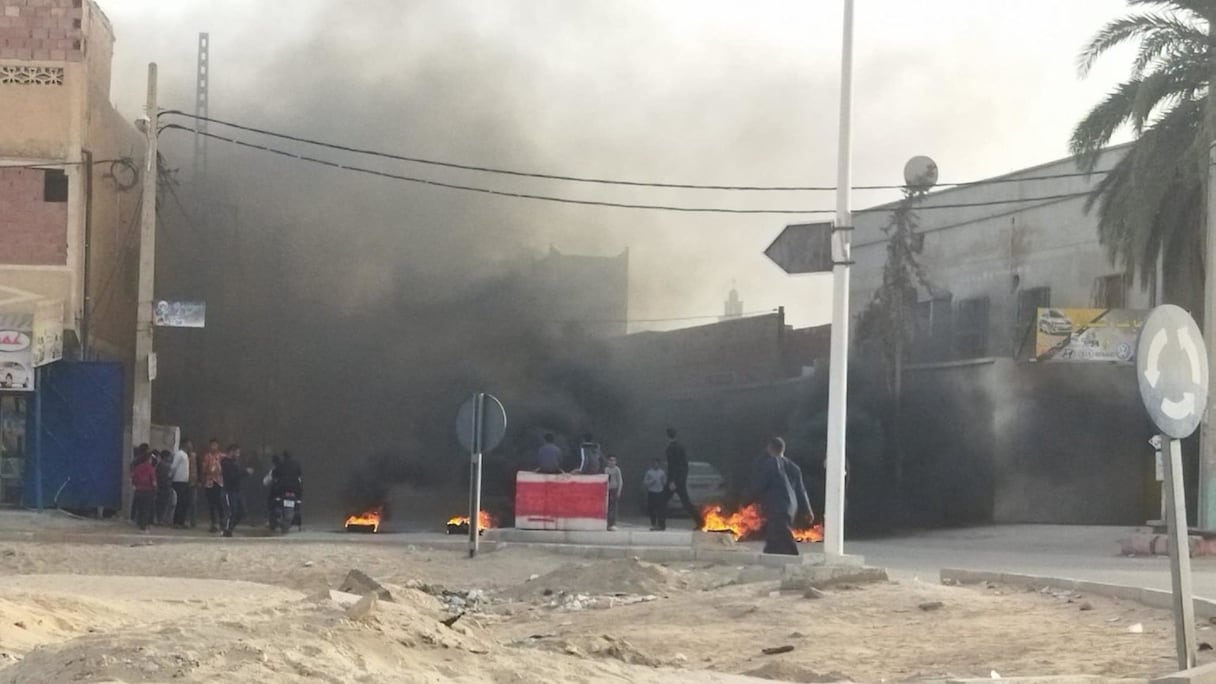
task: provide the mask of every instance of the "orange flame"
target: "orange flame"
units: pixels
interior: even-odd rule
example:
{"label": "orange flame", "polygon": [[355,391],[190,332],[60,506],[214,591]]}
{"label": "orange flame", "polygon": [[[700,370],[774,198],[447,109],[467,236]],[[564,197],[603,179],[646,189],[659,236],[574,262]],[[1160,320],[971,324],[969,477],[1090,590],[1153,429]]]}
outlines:
{"label": "orange flame", "polygon": [[[487,529],[497,527],[497,522],[491,514],[484,510],[478,512],[478,519],[479,529]],[[447,525],[451,526],[468,525],[470,517],[466,516],[456,516],[451,518],[447,521]]]}
{"label": "orange flame", "polygon": [[[730,532],[736,540],[745,540],[759,537],[766,521],[758,504],[751,504],[728,515],[720,505],[711,505],[703,507],[702,512],[704,523],[701,529],[706,531],[723,532]],[[821,542],[823,538],[822,524],[816,524],[807,528],[793,529],[793,535],[796,541],[810,543]]]}
{"label": "orange flame", "polygon": [[382,520],[383,506],[376,506],[364,512],[349,516],[345,522],[345,528],[358,527],[371,527],[373,532],[377,532]]}

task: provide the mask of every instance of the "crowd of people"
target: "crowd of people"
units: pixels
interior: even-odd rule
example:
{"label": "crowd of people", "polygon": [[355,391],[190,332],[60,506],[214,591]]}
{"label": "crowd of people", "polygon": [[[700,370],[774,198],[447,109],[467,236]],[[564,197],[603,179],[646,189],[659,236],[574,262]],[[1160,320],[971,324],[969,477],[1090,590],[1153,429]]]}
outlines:
{"label": "crowd of people", "polygon": [[[688,458],[674,428],[667,428],[666,470],[657,458],[644,476],[642,485],[647,494],[647,505],[651,530],[666,530],[666,509],[672,497],[678,497],[685,511],[699,530],[703,525],[702,516],[692,502],[687,489]],[[603,474],[608,475],[607,530],[616,530],[620,502],[624,489],[624,478],[615,454],[602,455],[600,446],[591,434],[584,435],[578,449],[578,465],[563,469],[564,454],[553,433],[546,433],[537,454],[537,472],[548,474],[579,474],[588,475]]]}
{"label": "crowd of people", "polygon": [[[191,440],[183,438],[177,451],[155,451],[147,443],[136,447],[131,469],[132,498],[131,519],[144,533],[153,525],[183,530],[197,527],[200,507],[205,507],[211,533],[230,537],[247,515],[243,489],[246,481],[256,470],[243,462],[240,445],[234,443],[222,450],[218,440],[211,439],[205,452],[198,455]],[[302,499],[302,469],[290,453],[275,454],[262,480],[267,493],[267,524],[273,524],[274,501],[288,491]],[[294,515],[298,518],[300,510],[297,505]]]}
{"label": "crowd of people", "polygon": [[[793,535],[793,526],[799,522],[809,525],[815,517],[799,466],[785,455],[785,441],[779,437],[770,437],[765,444],[765,456],[758,461],[745,498],[759,503],[765,515],[765,553],[799,555]],[[643,475],[642,481],[652,531],[666,530],[668,505],[676,497],[698,530],[705,526],[703,517],[691,500],[688,490],[689,460],[675,428],[667,428],[668,443],[665,450],[666,468],[657,457]],[[584,436],[579,448],[578,465],[567,469],[562,467],[564,455],[554,434],[546,433],[537,454],[537,472],[551,474],[607,474],[607,530],[616,530],[620,499],[624,488],[624,477],[614,454],[601,457],[601,447],[590,434]]]}

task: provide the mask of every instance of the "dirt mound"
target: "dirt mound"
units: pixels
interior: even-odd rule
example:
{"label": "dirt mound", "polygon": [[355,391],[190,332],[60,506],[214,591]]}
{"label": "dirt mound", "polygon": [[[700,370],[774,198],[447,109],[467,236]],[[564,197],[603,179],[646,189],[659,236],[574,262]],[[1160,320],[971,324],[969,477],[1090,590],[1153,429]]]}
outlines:
{"label": "dirt mound", "polygon": [[564,638],[546,638],[528,641],[525,645],[533,648],[577,657],[610,659],[633,665],[641,665],[653,668],[668,666],[677,666],[681,664],[676,658],[668,661],[639,648],[626,639],[605,635],[598,636],[576,636]]}
{"label": "dirt mound", "polygon": [[[209,610],[196,609],[187,614],[161,612],[167,602],[158,600],[143,601],[144,620],[82,634],[71,624],[58,641],[46,641],[10,666],[0,657],[0,684],[61,681],[182,682],[235,681],[274,684],[286,682],[378,682],[433,683],[630,681],[645,684],[740,681],[735,675],[652,668],[659,661],[621,639],[599,637],[577,640],[556,648],[513,648],[499,645],[473,616],[465,616],[449,628],[439,621],[447,615],[440,600],[410,588],[394,589],[394,602],[378,601],[367,615],[354,619],[342,601],[354,596],[340,593],[290,598],[270,587],[262,599],[251,593],[234,602],[208,601]],[[574,657],[557,657],[556,650]],[[15,598],[10,607],[24,605]]]}
{"label": "dirt mound", "polygon": [[616,559],[585,564],[568,564],[538,578],[505,590],[502,596],[518,600],[530,600],[561,593],[590,596],[623,594],[632,595],[658,595],[687,587],[688,581],[682,574],[662,566],[633,559]]}
{"label": "dirt mound", "polygon": [[774,660],[754,669],[744,672],[745,675],[758,678],[784,682],[811,683],[825,683],[848,682],[853,681],[847,676],[837,672],[820,673],[800,665],[779,660]]}

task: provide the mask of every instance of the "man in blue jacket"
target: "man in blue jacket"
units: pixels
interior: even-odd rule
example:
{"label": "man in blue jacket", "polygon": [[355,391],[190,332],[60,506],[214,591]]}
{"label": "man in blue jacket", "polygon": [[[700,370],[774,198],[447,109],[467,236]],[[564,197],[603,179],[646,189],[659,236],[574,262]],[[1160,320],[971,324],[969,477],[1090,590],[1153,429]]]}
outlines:
{"label": "man in blue jacket", "polygon": [[760,503],[766,518],[764,554],[800,555],[792,533],[792,525],[800,511],[806,512],[813,523],[814,515],[799,467],[784,455],[785,443],[781,437],[771,437],[766,444],[766,456],[762,458],[756,470],[752,490],[753,499]]}

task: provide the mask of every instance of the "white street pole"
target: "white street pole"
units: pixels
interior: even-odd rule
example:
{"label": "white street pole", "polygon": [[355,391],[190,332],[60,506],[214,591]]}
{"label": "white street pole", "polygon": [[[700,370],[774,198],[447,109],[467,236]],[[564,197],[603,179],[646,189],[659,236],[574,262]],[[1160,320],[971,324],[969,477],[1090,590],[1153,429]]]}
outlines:
{"label": "white street pole", "polygon": [[849,326],[849,292],[852,219],[850,205],[851,193],[851,125],[852,69],[854,1],[844,0],[838,161],[837,200],[834,238],[833,301],[829,379],[829,396],[824,523],[824,549],[828,560],[844,556],[845,470],[846,414]]}
{"label": "white street pole", "polygon": [[[148,67],[146,114],[146,157],[142,179],[142,201],[135,345],[131,439],[133,447],[150,440],[152,381],[150,375],[150,359],[153,349],[153,295],[155,261],[156,211],[158,176],[158,147],[157,64],[151,62]],[[124,488],[130,479],[124,467]],[[124,465],[130,463],[129,455],[123,458]]]}

